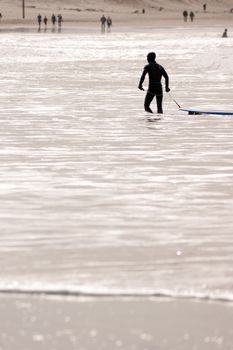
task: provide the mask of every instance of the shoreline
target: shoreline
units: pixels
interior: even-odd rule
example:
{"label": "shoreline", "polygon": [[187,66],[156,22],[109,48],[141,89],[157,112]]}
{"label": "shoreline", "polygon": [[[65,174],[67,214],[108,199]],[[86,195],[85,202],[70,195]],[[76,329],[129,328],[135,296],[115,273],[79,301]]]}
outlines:
{"label": "shoreline", "polygon": [[[139,32],[162,30],[170,30],[174,29],[179,30],[195,31],[206,30],[211,31],[215,29],[219,29],[219,35],[221,36],[224,29],[228,27],[229,39],[233,38],[233,23],[231,28],[226,21],[223,23],[216,23],[214,24],[206,22],[192,23],[185,24],[179,21],[175,21],[157,23],[156,26],[151,23],[147,23],[139,27],[136,23],[131,23],[130,25],[125,23],[116,23],[109,33],[106,29],[106,34],[113,34],[121,32]],[[0,33],[15,32],[27,32],[31,33],[42,32],[69,32],[82,32],[101,33],[100,24],[94,21],[91,22],[87,21],[80,23],[71,21],[64,24],[61,27],[49,25],[47,27],[41,26],[39,31],[37,24],[33,23],[23,23],[19,22],[1,25],[0,26]]]}
{"label": "shoreline", "polygon": [[[181,12],[175,11],[158,11],[152,10],[150,13],[146,11],[146,14],[129,12],[126,9],[121,12],[115,10],[97,11],[92,12],[86,11],[76,12],[78,11],[68,11],[62,12],[63,19],[62,28],[86,28],[93,27],[100,28],[100,18],[102,14],[112,17],[113,23],[112,31],[122,27],[130,28],[137,28],[137,30],[143,30],[150,27],[157,28],[170,28],[180,26],[186,28],[217,27],[228,27],[229,31],[233,30],[233,13],[224,11],[222,12],[209,12],[205,13],[196,11],[194,20],[192,23],[188,17],[188,22],[184,22]],[[48,23],[47,28],[53,27],[52,26],[50,17],[52,13],[51,9],[45,8],[43,12],[38,9],[33,9],[33,13],[31,13],[24,19],[21,18],[14,13],[14,16],[5,16],[3,11],[3,17],[0,22],[0,29],[21,27],[30,28],[28,27],[38,28],[37,19],[38,12],[42,15],[42,19],[46,15],[48,19]],[[43,22],[40,29],[44,28]]]}
{"label": "shoreline", "polygon": [[178,301],[203,302],[228,304],[233,307],[233,300],[222,296],[200,295],[197,296],[193,295],[174,295],[167,293],[152,293],[154,292],[143,293],[117,292],[119,293],[109,292],[89,292],[74,290],[69,290],[63,289],[58,290],[46,289],[42,290],[38,289],[32,290],[28,289],[0,289],[0,297],[12,297],[19,298],[17,297],[42,298],[54,298],[67,299],[71,298],[78,301],[84,299],[88,301],[93,299],[97,301],[108,300],[115,300],[122,301],[126,299],[129,300],[136,300],[140,301],[153,299],[155,301],[162,299],[167,301],[169,300]]}

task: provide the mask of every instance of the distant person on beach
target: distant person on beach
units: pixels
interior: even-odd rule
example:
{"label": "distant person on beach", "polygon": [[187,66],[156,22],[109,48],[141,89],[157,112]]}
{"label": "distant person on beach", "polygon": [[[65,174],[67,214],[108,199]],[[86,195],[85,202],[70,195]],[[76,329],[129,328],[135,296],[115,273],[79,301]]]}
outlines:
{"label": "distant person on beach", "polygon": [[112,20],[108,15],[107,21],[106,19],[107,27],[108,31],[112,30],[111,29],[112,24]]}
{"label": "distant person on beach", "polygon": [[101,27],[101,31],[102,33],[105,32],[106,20],[107,20],[105,16],[103,14],[101,18],[100,17]]}
{"label": "distant person on beach", "polygon": [[194,19],[194,15],[195,16],[193,12],[191,10],[189,17],[190,15],[190,19],[192,23]]}
{"label": "distant person on beach", "polygon": [[142,14],[145,14],[145,9],[143,7],[142,12]]}
{"label": "distant person on beach", "polygon": [[44,21],[45,28],[47,28],[47,24],[48,20],[46,16],[45,16],[43,21]]}
{"label": "distant person on beach", "polygon": [[184,9],[183,14],[184,22],[187,22],[188,14],[189,13],[185,10]]}
{"label": "distant person on beach", "polygon": [[51,19],[53,26],[55,26],[56,22],[56,17],[53,13]]}
{"label": "distant person on beach", "polygon": [[147,74],[149,78],[149,85],[147,93],[145,97],[144,105],[145,111],[149,113],[153,113],[150,107],[150,105],[156,95],[157,109],[157,113],[162,114],[163,112],[162,105],[163,95],[163,91],[161,82],[161,78],[164,77],[165,79],[165,88],[166,92],[170,92],[169,83],[169,78],[167,73],[164,68],[155,61],[157,55],[153,52],[149,52],[147,58],[148,64],[145,66],[139,82],[138,88],[141,90],[144,90],[143,83]]}
{"label": "distant person on beach", "polygon": [[223,38],[227,38],[228,36],[227,29],[225,29],[222,35]]}
{"label": "distant person on beach", "polygon": [[206,12],[206,4],[203,4],[203,11]]}
{"label": "distant person on beach", "polygon": [[2,18],[2,13],[0,13],[0,22]]}
{"label": "distant person on beach", "polygon": [[60,26],[61,28],[61,24],[63,21],[63,19],[61,14],[58,14],[57,19],[59,28]]}
{"label": "distant person on beach", "polygon": [[40,14],[38,14],[37,19],[39,27],[40,28],[41,27],[42,17]]}

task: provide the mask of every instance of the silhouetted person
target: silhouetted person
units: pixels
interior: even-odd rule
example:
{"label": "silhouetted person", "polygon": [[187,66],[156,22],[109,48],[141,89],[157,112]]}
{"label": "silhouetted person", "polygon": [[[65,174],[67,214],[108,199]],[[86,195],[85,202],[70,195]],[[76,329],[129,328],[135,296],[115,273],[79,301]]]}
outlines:
{"label": "silhouetted person", "polygon": [[185,10],[184,9],[183,14],[184,22],[187,22],[188,14],[189,13]]}
{"label": "silhouetted person", "polygon": [[48,20],[46,16],[45,15],[43,22],[44,20],[44,24],[47,29],[47,24]]}
{"label": "silhouetted person", "polygon": [[101,31],[102,33],[105,32],[106,18],[103,14],[101,18],[100,17],[101,27]]}
{"label": "silhouetted person", "polygon": [[225,29],[222,35],[223,38],[227,38],[228,36],[227,29]]}
{"label": "silhouetted person", "polygon": [[53,13],[51,19],[53,26],[55,26],[56,21],[56,17]]}
{"label": "silhouetted person", "polygon": [[61,14],[58,14],[57,18],[58,22],[58,26],[61,27],[61,23],[63,22],[63,19]]}
{"label": "silhouetted person", "polygon": [[108,31],[110,31],[112,24],[112,19],[108,16],[107,20],[106,20]]}
{"label": "silhouetted person", "polygon": [[38,14],[37,19],[39,27],[40,28],[41,27],[42,17],[40,14]]}
{"label": "silhouetted person", "polygon": [[138,87],[140,90],[144,90],[143,85],[144,80],[147,74],[149,78],[149,85],[147,93],[145,97],[144,105],[145,111],[150,112],[148,113],[153,113],[151,109],[150,110],[150,105],[156,95],[157,107],[157,113],[163,114],[162,104],[163,96],[163,91],[161,82],[161,78],[164,77],[165,79],[165,88],[166,92],[170,92],[169,85],[169,78],[167,73],[164,68],[155,61],[156,55],[154,52],[149,52],[147,58],[148,64],[145,66],[142,74],[140,80]]}
{"label": "silhouetted person", "polygon": [[203,11],[206,12],[206,4],[203,4]]}
{"label": "silhouetted person", "polygon": [[142,12],[142,14],[145,14],[145,9],[143,7]]}
{"label": "silhouetted person", "polygon": [[190,15],[190,19],[192,23],[194,19],[194,15],[195,16],[193,12],[191,10],[189,17]]}
{"label": "silhouetted person", "polygon": [[2,13],[0,13],[0,22],[2,18]]}

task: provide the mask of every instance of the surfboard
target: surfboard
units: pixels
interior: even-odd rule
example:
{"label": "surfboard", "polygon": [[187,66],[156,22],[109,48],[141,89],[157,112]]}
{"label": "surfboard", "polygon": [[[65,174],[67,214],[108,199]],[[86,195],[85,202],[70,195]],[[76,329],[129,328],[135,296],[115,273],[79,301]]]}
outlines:
{"label": "surfboard", "polygon": [[199,115],[204,114],[221,115],[233,115],[233,111],[215,110],[210,110],[195,108],[180,108],[181,112],[182,111],[188,112],[189,115]]}

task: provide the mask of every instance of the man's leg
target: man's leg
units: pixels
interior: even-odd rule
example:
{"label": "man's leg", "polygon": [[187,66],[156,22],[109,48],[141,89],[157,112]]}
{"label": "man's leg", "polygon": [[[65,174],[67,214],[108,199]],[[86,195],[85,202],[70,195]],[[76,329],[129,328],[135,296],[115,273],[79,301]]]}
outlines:
{"label": "man's leg", "polygon": [[148,91],[145,97],[144,105],[145,111],[150,112],[148,113],[152,113],[154,112],[150,109],[150,105],[152,101],[153,100],[155,95],[152,93],[151,93]]}
{"label": "man's leg", "polygon": [[162,94],[158,94],[160,95],[156,95],[157,105],[157,113],[162,114],[163,114],[162,104],[163,96]]}

